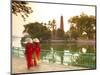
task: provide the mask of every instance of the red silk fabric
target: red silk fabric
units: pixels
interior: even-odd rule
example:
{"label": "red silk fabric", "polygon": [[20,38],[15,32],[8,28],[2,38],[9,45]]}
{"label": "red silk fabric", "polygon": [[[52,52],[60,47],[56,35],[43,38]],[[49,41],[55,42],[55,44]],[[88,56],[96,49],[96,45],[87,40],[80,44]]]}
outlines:
{"label": "red silk fabric", "polygon": [[37,59],[37,63],[40,59],[40,47],[39,43],[34,42],[33,44],[33,48],[35,55],[35,59]]}
{"label": "red silk fabric", "polygon": [[[27,68],[30,69],[32,67],[37,65],[39,60],[40,60],[40,47],[39,43],[32,43],[34,44],[30,43],[27,43],[25,46],[25,55],[27,64]],[[34,54],[35,55],[33,55],[33,54]],[[34,59],[33,57],[34,56]],[[34,61],[33,62],[33,60],[34,60]]]}
{"label": "red silk fabric", "polygon": [[30,69],[30,67],[34,66],[33,65],[32,57],[33,51],[33,44],[31,43],[27,43],[25,47],[25,55],[27,64],[27,68]]}

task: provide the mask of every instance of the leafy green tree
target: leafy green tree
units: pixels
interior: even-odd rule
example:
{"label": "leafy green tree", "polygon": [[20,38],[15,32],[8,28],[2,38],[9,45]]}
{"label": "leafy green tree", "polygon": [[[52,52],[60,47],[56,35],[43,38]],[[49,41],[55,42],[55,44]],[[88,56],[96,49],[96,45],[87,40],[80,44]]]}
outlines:
{"label": "leafy green tree", "polygon": [[42,25],[41,23],[36,22],[34,23],[30,23],[26,25],[24,25],[25,31],[24,29],[23,33],[27,32],[32,38],[38,37],[36,38],[42,39],[46,39],[44,40],[49,39],[51,38],[50,31],[47,27]]}
{"label": "leafy green tree", "polygon": [[32,7],[27,6],[28,4],[28,2],[24,1],[18,1],[12,0],[12,13],[16,15],[16,17],[19,13],[21,15],[24,20],[25,20],[25,18],[29,16],[29,14],[33,12],[34,11],[30,8]]}
{"label": "leafy green tree", "polygon": [[[95,30],[94,28],[96,28],[96,20],[95,16],[91,15],[89,16],[83,13],[82,14],[78,16],[74,16],[72,17],[68,20],[71,25],[72,28],[72,26],[75,27],[78,33],[76,34],[79,34],[81,37],[83,34],[84,31],[87,35],[88,39],[93,39],[94,38]],[[74,34],[73,32],[72,34]],[[70,27],[70,29],[71,29],[71,28]]]}
{"label": "leafy green tree", "polygon": [[52,21],[48,21],[48,23],[50,30],[54,31],[56,28],[56,20],[54,18]]}
{"label": "leafy green tree", "polygon": [[51,31],[51,38],[54,39],[56,38],[56,20],[54,18],[52,21],[48,21],[48,27]]}
{"label": "leafy green tree", "polygon": [[45,26],[43,26],[41,30],[42,30],[41,34],[41,38],[44,40],[51,39],[51,31]]}
{"label": "leafy green tree", "polygon": [[71,35],[70,31],[66,31],[68,32],[65,32],[65,38],[66,40],[70,40],[71,39]]}
{"label": "leafy green tree", "polygon": [[79,33],[78,35],[79,32],[78,33],[77,28],[73,26],[70,27],[71,39],[73,39],[77,40],[79,36]]}

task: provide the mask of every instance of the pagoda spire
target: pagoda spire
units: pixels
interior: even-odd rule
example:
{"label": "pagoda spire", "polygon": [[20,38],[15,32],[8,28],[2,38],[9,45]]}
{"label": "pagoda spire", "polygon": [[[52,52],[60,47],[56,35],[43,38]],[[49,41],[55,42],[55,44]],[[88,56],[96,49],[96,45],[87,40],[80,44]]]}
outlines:
{"label": "pagoda spire", "polygon": [[64,30],[64,25],[63,20],[63,16],[61,16],[60,21],[60,29],[63,30]]}

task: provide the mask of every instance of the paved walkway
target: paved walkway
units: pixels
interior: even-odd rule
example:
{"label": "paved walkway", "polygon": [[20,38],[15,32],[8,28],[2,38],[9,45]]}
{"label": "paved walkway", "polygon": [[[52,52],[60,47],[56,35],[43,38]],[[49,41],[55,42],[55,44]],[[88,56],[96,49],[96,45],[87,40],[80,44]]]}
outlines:
{"label": "paved walkway", "polygon": [[26,63],[25,58],[22,58],[13,56],[12,59],[12,73],[22,73],[35,72],[42,72],[51,71],[55,71],[68,70],[74,70],[83,69],[87,69],[82,67],[69,66],[58,64],[51,64],[43,62],[40,63],[39,66],[35,67],[31,70],[27,70],[26,65]]}

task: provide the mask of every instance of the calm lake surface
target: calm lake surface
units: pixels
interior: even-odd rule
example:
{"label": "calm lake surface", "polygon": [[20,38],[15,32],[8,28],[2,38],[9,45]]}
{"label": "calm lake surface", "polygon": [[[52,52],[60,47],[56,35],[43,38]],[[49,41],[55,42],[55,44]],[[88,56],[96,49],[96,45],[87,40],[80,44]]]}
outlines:
{"label": "calm lake surface", "polygon": [[94,44],[80,43],[41,43],[41,49],[46,51],[50,50],[54,49],[52,50],[58,51],[62,51],[67,50],[71,52],[82,52],[83,49],[87,50],[86,51],[86,53],[95,53],[96,51],[96,47],[94,42]]}

